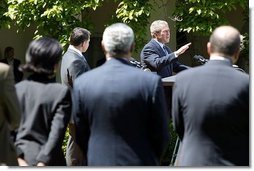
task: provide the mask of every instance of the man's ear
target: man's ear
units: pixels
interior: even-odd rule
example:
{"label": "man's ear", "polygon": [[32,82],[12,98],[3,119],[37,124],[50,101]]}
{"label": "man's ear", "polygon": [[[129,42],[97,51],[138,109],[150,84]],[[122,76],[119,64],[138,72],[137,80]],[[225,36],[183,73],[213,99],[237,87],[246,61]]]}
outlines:
{"label": "man's ear", "polygon": [[240,53],[240,48],[232,57],[232,63],[235,64],[236,64],[237,60],[238,61]]}
{"label": "man's ear", "polygon": [[210,56],[211,52],[211,43],[209,41],[207,44],[207,52]]}
{"label": "man's ear", "polygon": [[135,47],[135,43],[133,42],[130,48],[130,52],[132,53],[134,51]]}
{"label": "man's ear", "polygon": [[104,43],[102,39],[101,44],[101,46],[104,53],[106,52],[105,49]]}

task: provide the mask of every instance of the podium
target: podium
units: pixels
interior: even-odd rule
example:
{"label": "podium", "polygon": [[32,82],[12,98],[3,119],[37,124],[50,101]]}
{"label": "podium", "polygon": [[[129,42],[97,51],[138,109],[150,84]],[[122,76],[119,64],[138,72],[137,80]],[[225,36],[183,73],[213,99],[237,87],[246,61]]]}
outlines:
{"label": "podium", "polygon": [[175,75],[173,76],[162,78],[162,83],[164,87],[172,87],[175,81],[176,76]]}
{"label": "podium", "polygon": [[172,90],[175,80],[176,76],[175,75],[173,76],[162,78],[162,84],[164,88],[164,92],[166,101],[166,104],[170,120],[172,118],[171,114],[172,104]]}

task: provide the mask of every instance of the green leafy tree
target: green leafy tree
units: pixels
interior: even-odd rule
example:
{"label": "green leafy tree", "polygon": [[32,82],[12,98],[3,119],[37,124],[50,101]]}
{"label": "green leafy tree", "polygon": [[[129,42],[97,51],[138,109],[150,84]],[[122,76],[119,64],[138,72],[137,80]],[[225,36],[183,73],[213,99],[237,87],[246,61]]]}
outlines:
{"label": "green leafy tree", "polygon": [[[229,23],[227,18],[225,16],[226,13],[232,10],[234,10],[239,6],[248,11],[248,4],[248,0],[222,0],[218,1],[212,0],[177,0],[176,5],[176,9],[173,14],[175,16],[177,27],[179,31],[194,32],[200,33],[205,35],[209,35],[212,31],[216,27],[220,25],[227,24]],[[248,12],[246,13],[248,16]]]}
{"label": "green leafy tree", "polygon": [[[93,24],[91,20],[86,17],[86,11],[95,10],[99,7],[103,5],[104,0],[76,0],[75,2],[71,0],[5,0],[8,4],[8,10],[4,16],[9,18],[14,22],[18,29],[18,31],[23,30],[32,25],[36,27],[35,38],[45,35],[53,37],[59,40],[64,46],[67,42],[69,33],[74,27],[78,26],[87,28],[92,30]],[[115,15],[112,16],[111,22],[117,21],[126,23],[130,25],[134,30],[136,34],[136,43],[140,45],[145,35],[145,27],[148,23],[148,21],[151,9],[151,5],[149,4],[149,0],[140,1],[136,0],[126,0],[122,1],[118,0],[114,0],[115,3],[118,3],[118,7],[115,12]],[[1,11],[5,12],[4,10]]]}
{"label": "green leafy tree", "polygon": [[[86,11],[95,10],[99,7],[103,6],[104,0],[78,0],[74,1],[70,0],[2,0],[0,3],[0,19],[1,19],[0,28],[2,27],[11,26],[9,21],[12,20],[17,27],[18,31],[23,30],[32,25],[36,27],[34,34],[36,38],[45,35],[53,37],[59,40],[63,44],[67,44],[68,36],[73,27],[77,26],[89,28],[91,31],[94,26],[92,21],[86,16]],[[223,24],[229,23],[224,14],[229,11],[236,9],[236,7],[240,6],[247,11],[248,5],[248,0],[222,0],[218,1],[210,0],[176,0],[176,8],[173,15],[176,20],[176,24],[179,31],[194,32],[205,34],[209,34],[217,26]],[[112,18],[111,22],[123,22],[129,24],[134,30],[136,37],[136,45],[138,49],[144,43],[144,39],[146,36],[146,29],[149,23],[149,17],[159,3],[155,0],[114,0],[113,2],[118,4],[116,11]],[[164,2],[164,0],[159,1]]]}
{"label": "green leafy tree", "polygon": [[146,27],[149,23],[149,20],[150,14],[153,8],[149,0],[141,0],[143,1],[137,0],[123,0],[122,2],[121,0],[116,11],[116,15],[114,16],[113,17],[113,22],[118,21],[120,21],[128,24],[134,30],[135,34],[135,42],[137,47],[139,47],[143,46],[145,42],[146,32]]}
{"label": "green leafy tree", "polygon": [[5,28],[9,26],[10,24],[10,20],[11,22],[10,18],[5,15],[4,14],[8,11],[8,7],[7,0],[1,0],[0,3],[0,22],[1,20],[0,25],[0,29],[3,28]]}
{"label": "green leafy tree", "polygon": [[84,17],[82,12],[86,9],[91,9],[96,10],[97,7],[100,6],[103,0],[91,0],[87,1],[81,0],[76,0],[75,3],[71,0],[7,0],[8,4],[8,12],[5,13],[5,16],[9,17],[14,22],[18,29],[17,31],[23,30],[32,25],[36,27],[34,35],[36,39],[42,35],[50,36],[58,39],[61,43],[66,44],[70,32],[73,28],[77,26],[89,28],[91,27],[91,23],[85,20],[85,15]]}

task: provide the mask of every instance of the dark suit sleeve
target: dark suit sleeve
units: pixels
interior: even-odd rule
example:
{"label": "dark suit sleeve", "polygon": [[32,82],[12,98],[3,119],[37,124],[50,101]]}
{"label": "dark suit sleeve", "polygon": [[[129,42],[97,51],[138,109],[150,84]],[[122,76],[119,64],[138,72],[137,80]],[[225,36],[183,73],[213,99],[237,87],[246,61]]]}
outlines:
{"label": "dark suit sleeve", "polygon": [[168,130],[169,119],[167,116],[166,108],[166,104],[161,79],[158,79],[155,85],[154,85],[152,101],[152,110],[149,124],[150,126],[150,136],[153,147],[158,158],[160,158],[164,151],[167,144],[168,144],[169,140],[169,128]]}
{"label": "dark suit sleeve", "polygon": [[176,131],[180,139],[184,138],[183,137],[184,131],[183,116],[183,112],[180,100],[181,93],[182,93],[177,82],[177,80],[174,84],[173,88],[172,103],[172,119],[174,128]]}
{"label": "dark suit sleeve", "polygon": [[64,90],[59,97],[59,99],[56,103],[56,108],[52,111],[55,113],[51,122],[51,127],[47,142],[46,143],[42,148],[36,159],[39,162],[43,162],[47,164],[51,159],[52,155],[54,152],[55,147],[62,144],[66,130],[68,124],[70,119],[70,115],[72,106],[71,101],[71,96],[70,91],[66,86]]}
{"label": "dark suit sleeve", "polygon": [[148,43],[143,49],[140,56],[141,56],[141,61],[143,61],[150,69],[155,70],[159,70],[168,65],[172,62],[173,62],[178,59],[173,55],[175,54],[170,52],[168,55],[163,56],[161,55],[165,53],[163,52],[159,52],[163,50],[161,49],[155,49],[158,47],[152,46],[149,44]]}

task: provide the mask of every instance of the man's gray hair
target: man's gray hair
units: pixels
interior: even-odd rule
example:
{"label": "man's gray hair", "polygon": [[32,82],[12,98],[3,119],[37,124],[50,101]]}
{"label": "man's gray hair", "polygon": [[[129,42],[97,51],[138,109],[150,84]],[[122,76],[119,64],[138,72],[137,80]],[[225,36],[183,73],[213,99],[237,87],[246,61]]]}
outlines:
{"label": "man's gray hair", "polygon": [[132,29],[127,25],[123,23],[116,23],[111,25],[106,28],[103,34],[103,40],[102,40],[104,45],[105,51],[113,55],[118,54],[125,54],[129,52],[134,41],[134,33]]}
{"label": "man's gray hair", "polygon": [[152,23],[150,27],[150,29],[151,35],[152,35],[157,32],[160,32],[163,26],[167,25],[168,27],[168,23],[166,21],[162,20],[156,20],[153,22]]}

